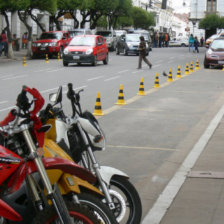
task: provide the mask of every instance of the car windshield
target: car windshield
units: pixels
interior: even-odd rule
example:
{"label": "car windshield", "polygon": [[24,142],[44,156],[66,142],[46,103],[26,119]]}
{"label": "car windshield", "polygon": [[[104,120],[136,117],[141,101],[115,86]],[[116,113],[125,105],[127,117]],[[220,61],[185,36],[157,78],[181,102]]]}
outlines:
{"label": "car windshield", "polygon": [[39,39],[41,40],[50,39],[56,39],[60,40],[62,35],[61,33],[42,33]]}
{"label": "car windshield", "polygon": [[100,35],[106,37],[111,37],[112,35],[110,31],[99,31],[98,30],[97,35]]}
{"label": "car windshield", "polygon": [[131,42],[139,42],[140,40],[139,39],[140,35],[126,35],[126,41]]}
{"label": "car windshield", "polygon": [[214,50],[224,50],[224,39],[216,39],[218,40],[214,40],[211,45],[211,49]]}
{"label": "car windshield", "polygon": [[85,34],[84,33],[84,31],[79,30],[77,31],[69,31],[69,33],[72,39],[74,36]]}
{"label": "car windshield", "polygon": [[75,37],[74,37],[71,41],[69,45],[72,46],[94,46],[95,44],[95,37],[83,36],[77,36]]}

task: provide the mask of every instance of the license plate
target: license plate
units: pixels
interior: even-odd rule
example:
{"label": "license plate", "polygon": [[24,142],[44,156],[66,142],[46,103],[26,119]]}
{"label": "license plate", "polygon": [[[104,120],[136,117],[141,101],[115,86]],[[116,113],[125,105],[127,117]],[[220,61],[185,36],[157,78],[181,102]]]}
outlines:
{"label": "license plate", "polygon": [[218,64],[224,64],[224,61],[218,61]]}
{"label": "license plate", "polygon": [[73,56],[73,59],[79,59],[81,57],[79,56]]}
{"label": "license plate", "polygon": [[41,47],[40,50],[44,50],[43,51],[47,49],[45,47]]}

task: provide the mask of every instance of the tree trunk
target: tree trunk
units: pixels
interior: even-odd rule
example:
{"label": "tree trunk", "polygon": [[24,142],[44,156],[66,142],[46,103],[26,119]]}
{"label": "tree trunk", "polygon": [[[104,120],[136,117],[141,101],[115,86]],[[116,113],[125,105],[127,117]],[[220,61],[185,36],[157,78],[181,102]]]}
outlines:
{"label": "tree trunk", "polygon": [[27,16],[30,14],[28,10],[27,9],[24,13],[24,16],[22,16],[21,11],[18,11],[18,15],[20,19],[26,27],[28,31],[28,39],[27,48],[27,52],[26,56],[28,57],[31,57],[32,55],[31,42],[32,44],[32,26],[29,25],[27,20]]}
{"label": "tree trunk", "polygon": [[7,27],[6,25],[6,27],[8,42],[8,52],[7,57],[11,59],[15,58],[14,57],[14,55],[12,47],[12,37],[10,27],[8,16],[6,12],[7,11],[3,11],[3,13],[2,13],[5,19]]}
{"label": "tree trunk", "polygon": [[44,32],[46,31],[41,24],[36,16],[32,14],[32,10],[30,10],[29,12],[29,16],[30,15],[32,20],[36,23],[43,33]]}
{"label": "tree trunk", "polygon": [[70,10],[69,12],[72,17],[74,21],[74,29],[77,29],[79,26],[79,22],[77,18],[76,17],[76,11],[74,10]]}

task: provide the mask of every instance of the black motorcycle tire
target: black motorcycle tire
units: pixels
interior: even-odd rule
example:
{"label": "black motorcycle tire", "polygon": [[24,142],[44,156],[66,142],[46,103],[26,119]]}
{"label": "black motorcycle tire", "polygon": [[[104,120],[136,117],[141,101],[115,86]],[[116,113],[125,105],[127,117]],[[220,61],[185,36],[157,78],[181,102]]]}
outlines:
{"label": "black motorcycle tire", "polygon": [[81,205],[92,211],[94,211],[96,215],[97,213],[98,219],[100,219],[102,224],[118,224],[118,221],[117,223],[116,218],[112,212],[107,205],[102,202],[101,199],[88,193],[83,193],[78,195],[79,203],[80,201]]}
{"label": "black motorcycle tire", "polygon": [[[130,181],[125,177],[121,176],[113,176],[111,179],[109,188],[113,189],[113,187],[119,189],[126,198],[125,199],[126,203],[126,207],[128,206],[130,211],[129,212],[129,213],[126,224],[140,224],[142,215],[142,206],[140,197],[137,191]],[[115,216],[117,216],[116,212],[116,208],[115,208],[114,213]],[[115,206],[116,207],[116,203]]]}
{"label": "black motorcycle tire", "polygon": [[[94,214],[91,210],[87,209],[83,206],[78,204],[74,204],[73,202],[68,202],[70,201],[65,200],[70,216],[71,217],[75,219],[74,221],[79,221],[84,223],[82,224],[100,224],[100,222],[98,218]],[[36,217],[33,221],[32,224],[53,224],[58,218],[57,214],[53,206],[48,206],[50,207],[45,208],[42,212],[38,213]]]}

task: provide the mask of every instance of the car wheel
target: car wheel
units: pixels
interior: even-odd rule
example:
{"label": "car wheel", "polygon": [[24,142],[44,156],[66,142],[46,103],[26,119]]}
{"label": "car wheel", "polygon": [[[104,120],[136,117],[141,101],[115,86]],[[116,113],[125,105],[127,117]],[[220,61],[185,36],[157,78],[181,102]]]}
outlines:
{"label": "car wheel", "polygon": [[182,43],[181,46],[182,47],[186,47],[186,45]]}
{"label": "car wheel", "polygon": [[96,66],[97,64],[97,56],[95,54],[94,59],[92,63],[93,66]]}
{"label": "car wheel", "polygon": [[76,64],[79,66],[82,64],[79,62]]}
{"label": "car wheel", "polygon": [[204,62],[204,68],[207,69],[209,68],[209,64],[205,64]]}
{"label": "car wheel", "polygon": [[119,55],[120,53],[120,52],[117,46],[116,49],[116,54]]}
{"label": "car wheel", "polygon": [[68,65],[68,63],[64,61],[63,60],[63,65],[67,67]]}
{"label": "car wheel", "polygon": [[104,65],[108,64],[109,58],[108,54],[107,54],[105,59],[103,60],[103,64],[106,64]]}

